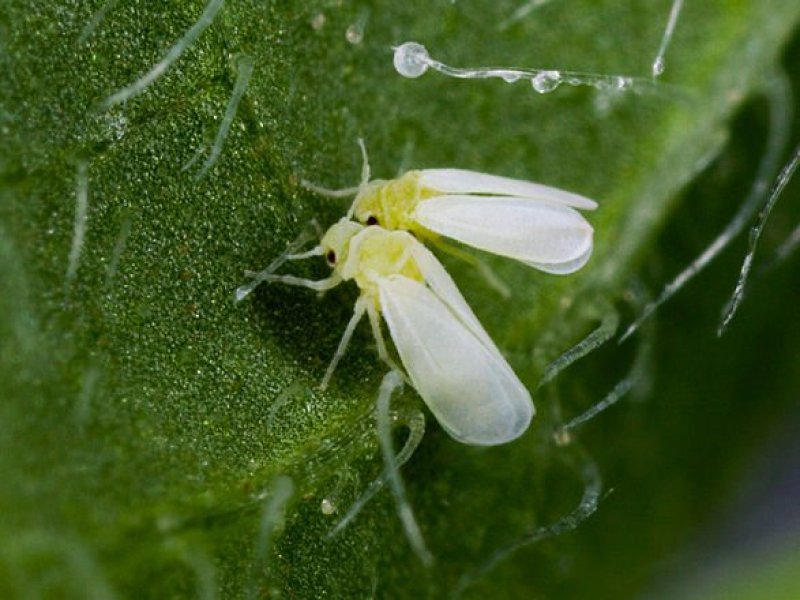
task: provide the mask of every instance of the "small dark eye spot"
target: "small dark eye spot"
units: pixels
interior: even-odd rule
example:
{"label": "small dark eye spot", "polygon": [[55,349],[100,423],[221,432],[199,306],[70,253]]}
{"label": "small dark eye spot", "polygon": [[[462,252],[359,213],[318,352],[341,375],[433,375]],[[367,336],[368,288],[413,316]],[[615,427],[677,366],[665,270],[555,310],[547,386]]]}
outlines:
{"label": "small dark eye spot", "polygon": [[366,220],[366,225],[370,226],[374,225],[378,225],[379,221],[378,220],[374,215],[370,215]]}
{"label": "small dark eye spot", "polygon": [[326,255],[326,259],[329,264],[334,265],[336,262],[336,253],[332,250],[330,250]]}

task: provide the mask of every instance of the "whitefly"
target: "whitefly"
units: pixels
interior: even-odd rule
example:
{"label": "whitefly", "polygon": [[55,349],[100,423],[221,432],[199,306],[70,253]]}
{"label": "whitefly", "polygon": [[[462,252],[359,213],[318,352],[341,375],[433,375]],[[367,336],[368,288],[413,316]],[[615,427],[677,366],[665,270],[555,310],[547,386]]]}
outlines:
{"label": "whitefly", "polygon": [[596,209],[597,203],[589,198],[555,187],[518,179],[455,168],[412,170],[395,179],[370,181],[370,170],[363,141],[359,140],[364,161],[361,183],[358,187],[341,190],[330,190],[304,181],[307,188],[330,197],[356,196],[347,214],[362,224],[409,231],[421,239],[437,243],[442,236],[484,251],[516,260],[547,273],[565,275],[577,271],[587,263],[593,251],[593,227],[579,211]]}
{"label": "whitefly", "polygon": [[358,324],[367,314],[375,338],[379,355],[391,368],[400,370],[390,356],[381,329],[381,316],[387,326],[407,379],[421,396],[444,429],[459,442],[475,445],[495,445],[509,442],[525,432],[535,412],[530,395],[484,329],[449,275],[432,253],[407,231],[391,231],[378,226],[366,226],[344,217],[327,231],[318,246],[306,252],[285,255],[285,261],[323,255],[333,271],[330,277],[316,281],[273,273],[283,261],[279,260],[260,273],[248,272],[254,281],[236,290],[238,299],[245,297],[258,282],[277,282],[323,291],[352,279],[361,290],[352,316],[321,384],[326,387]]}

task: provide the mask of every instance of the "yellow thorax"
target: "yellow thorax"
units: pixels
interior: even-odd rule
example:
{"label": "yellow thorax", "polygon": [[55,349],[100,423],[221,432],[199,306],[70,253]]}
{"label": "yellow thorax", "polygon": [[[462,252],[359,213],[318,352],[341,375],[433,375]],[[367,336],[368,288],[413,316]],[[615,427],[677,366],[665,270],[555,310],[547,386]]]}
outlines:
{"label": "yellow thorax", "polygon": [[436,196],[440,192],[422,187],[419,182],[420,176],[420,171],[409,171],[397,179],[389,180],[376,180],[368,184],[359,192],[354,202],[354,216],[359,222],[367,224],[376,224],[390,230],[401,229],[422,234],[425,230],[414,220],[414,212],[418,203],[423,200]]}
{"label": "yellow thorax", "polygon": [[390,231],[378,226],[366,227],[344,218],[332,226],[323,237],[321,244],[326,257],[331,265],[344,280],[354,279],[362,293],[370,298],[380,310],[378,284],[381,279],[396,275],[422,282],[424,279],[414,259],[412,251],[413,246],[418,243],[414,237],[408,233],[400,230]]}

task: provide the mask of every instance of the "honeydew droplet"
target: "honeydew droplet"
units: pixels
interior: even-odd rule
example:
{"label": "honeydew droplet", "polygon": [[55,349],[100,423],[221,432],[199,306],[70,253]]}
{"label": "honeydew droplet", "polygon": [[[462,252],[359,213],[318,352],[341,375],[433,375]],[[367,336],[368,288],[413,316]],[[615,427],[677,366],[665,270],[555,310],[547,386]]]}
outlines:
{"label": "honeydew droplet", "polygon": [[655,60],[652,65],[652,77],[657,77],[664,73],[665,67],[665,62],[663,56],[658,56]]}
{"label": "honeydew droplet", "polygon": [[520,79],[520,75],[517,73],[505,71],[500,72],[500,76],[505,82],[510,83],[514,83]]}
{"label": "honeydew droplet", "polygon": [[572,436],[570,432],[566,429],[562,427],[556,430],[553,434],[553,439],[557,446],[563,447],[569,445],[572,441]]}
{"label": "honeydew droplet", "polygon": [[310,23],[313,30],[317,31],[321,30],[324,26],[326,22],[326,16],[322,13],[318,13],[311,19]]}
{"label": "honeydew droplet", "polygon": [[363,40],[363,28],[358,25],[360,24],[353,24],[348,26],[345,33],[346,40],[351,44],[356,45],[360,44]]}
{"label": "honeydew droplet", "polygon": [[531,81],[531,84],[534,90],[539,93],[548,93],[553,91],[560,85],[562,81],[560,72],[551,70],[539,72]]}
{"label": "honeydew droplet", "polygon": [[633,86],[633,82],[631,78],[623,76],[619,76],[615,78],[615,86],[617,90],[624,90],[629,89]]}
{"label": "honeydew droplet", "polygon": [[426,48],[421,44],[414,42],[407,42],[394,49],[393,63],[397,73],[406,78],[417,78],[424,74],[428,69],[430,57]]}

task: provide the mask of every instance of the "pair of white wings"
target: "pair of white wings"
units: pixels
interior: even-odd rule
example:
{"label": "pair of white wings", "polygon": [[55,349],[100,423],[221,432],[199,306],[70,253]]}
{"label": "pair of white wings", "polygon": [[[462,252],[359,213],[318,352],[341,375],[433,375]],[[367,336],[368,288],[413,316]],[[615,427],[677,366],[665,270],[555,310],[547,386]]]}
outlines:
{"label": "pair of white wings", "polygon": [[380,279],[378,285],[381,309],[403,364],[414,386],[445,430],[458,441],[474,445],[497,445],[513,440],[526,430],[534,413],[534,408],[529,394],[476,318],[453,281],[435,257],[415,239],[412,243],[412,256],[424,278],[425,284],[398,274]]}
{"label": "pair of white wings", "polygon": [[575,208],[591,210],[597,206],[593,200],[560,189],[525,181],[459,169],[429,169],[420,171],[420,185],[443,194],[421,201],[417,206],[414,217],[417,222],[429,230],[482,250],[515,259],[545,272],[556,274],[569,274],[579,269],[589,260],[593,247],[593,228]]}

